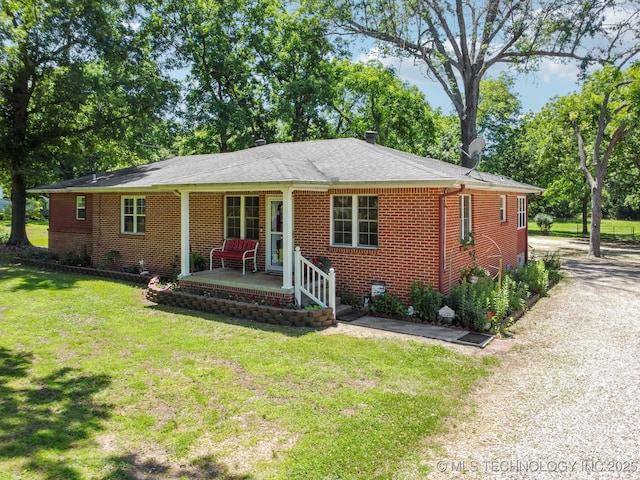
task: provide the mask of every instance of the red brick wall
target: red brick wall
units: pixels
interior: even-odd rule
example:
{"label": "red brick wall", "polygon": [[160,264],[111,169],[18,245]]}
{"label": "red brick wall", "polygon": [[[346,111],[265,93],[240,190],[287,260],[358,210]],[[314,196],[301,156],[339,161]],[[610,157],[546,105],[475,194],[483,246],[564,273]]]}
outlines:
{"label": "red brick wall", "polygon": [[[336,271],[337,290],[345,289],[359,297],[371,293],[371,282],[375,280],[384,281],[389,292],[404,298],[408,292],[412,281],[417,280],[438,285],[438,190],[421,188],[400,188],[396,189],[338,189],[325,193],[295,192],[295,245],[301,247],[302,254],[307,257],[326,256],[330,258]],[[379,232],[379,244],[377,249],[363,249],[330,246],[330,211],[332,194],[362,194],[378,196]]]}
{"label": "red brick wall", "polygon": [[[459,282],[459,271],[472,264],[472,257],[460,246],[459,195],[446,196],[446,246],[444,259],[439,259],[439,198],[444,189],[411,188],[377,189],[337,189],[326,192],[294,192],[294,246],[300,246],[304,257],[328,256],[336,270],[338,290],[345,289],[359,297],[371,292],[371,280],[385,281],[388,291],[405,300],[412,281],[418,280],[438,286],[441,263],[444,268],[444,291]],[[69,214],[75,219],[75,195],[51,194],[50,251],[61,254],[70,250],[70,246],[87,243],[94,265],[98,265],[107,251],[116,250],[123,254],[123,265],[136,265],[141,258],[152,273],[171,275],[175,273],[172,264],[180,265],[180,198],[172,193],[139,193],[125,196],[145,195],[146,199],[146,232],[141,235],[121,234],[121,193],[98,193],[87,196],[87,218],[84,223],[91,226],[88,233],[73,232],[73,221],[67,226]],[[472,224],[477,262],[480,266],[494,270],[502,257],[502,265],[515,267],[517,254],[526,251],[526,229],[517,231],[517,194],[502,192],[507,198],[507,222],[500,222],[500,193],[466,190],[472,197]],[[377,249],[330,247],[331,194],[356,194],[377,195],[379,202],[379,245]],[[201,253],[208,263],[210,248],[222,245],[224,238],[224,193],[191,193],[190,198],[190,237],[192,251]],[[260,248],[258,269],[263,270],[265,265],[266,197],[280,192],[261,192],[260,197]],[[252,194],[234,191],[233,195]]]}
{"label": "red brick wall", "polygon": [[[173,275],[172,264],[176,255],[180,256],[180,198],[172,193],[156,193],[132,192],[125,195],[106,193],[94,194],[94,230],[93,261],[95,265],[100,263],[105,253],[114,250],[119,251],[123,257],[123,265],[128,266],[138,265],[139,260],[144,260],[147,268],[153,273],[159,273],[163,275]],[[146,200],[146,230],[144,234],[121,234],[121,196],[144,196]]]}
{"label": "red brick wall", "polygon": [[92,195],[85,195],[86,207],[86,220],[76,220],[76,197],[79,195],[68,193],[50,194],[49,215],[49,251],[54,255],[61,256],[73,251],[81,253],[85,247],[88,254],[92,256],[92,228],[93,224],[92,219],[93,214]]}
{"label": "red brick wall", "polygon": [[[472,198],[472,230],[474,234],[475,248],[469,247],[464,248],[460,246],[460,195],[446,196],[446,247],[444,265],[445,269],[444,282],[444,291],[448,292],[450,287],[458,283],[460,270],[473,265],[473,259],[469,252],[475,251],[475,255],[477,264],[493,273],[498,269],[501,257],[503,269],[509,265],[514,268],[517,266],[517,254],[521,252],[522,247],[519,243],[519,234],[517,228],[517,195],[505,192],[487,192],[475,190],[465,190],[462,194],[469,194]],[[506,222],[500,222],[500,195],[506,195]]]}

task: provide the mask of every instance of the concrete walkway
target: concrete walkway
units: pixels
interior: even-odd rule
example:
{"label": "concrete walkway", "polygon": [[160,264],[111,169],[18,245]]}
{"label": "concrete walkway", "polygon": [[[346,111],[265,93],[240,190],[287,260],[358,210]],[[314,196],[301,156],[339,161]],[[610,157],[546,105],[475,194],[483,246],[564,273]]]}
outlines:
{"label": "concrete walkway", "polygon": [[483,347],[495,337],[493,335],[481,334],[484,338],[476,343],[467,342],[461,339],[472,332],[469,331],[426,324],[369,316],[364,316],[348,323],[357,326],[422,337],[478,347]]}

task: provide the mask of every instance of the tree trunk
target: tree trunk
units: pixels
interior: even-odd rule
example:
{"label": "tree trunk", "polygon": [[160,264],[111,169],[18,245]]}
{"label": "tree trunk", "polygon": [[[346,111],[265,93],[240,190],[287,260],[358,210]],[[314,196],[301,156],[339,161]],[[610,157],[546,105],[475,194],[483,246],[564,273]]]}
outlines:
{"label": "tree trunk", "polygon": [[20,247],[31,246],[26,233],[26,180],[23,174],[17,173],[12,174],[12,190],[11,194],[12,206],[11,232],[7,245]]}
{"label": "tree trunk", "polygon": [[476,72],[470,71],[471,78],[465,79],[464,84],[465,89],[464,106],[464,110],[459,113],[459,117],[461,129],[462,150],[461,153],[461,165],[466,168],[473,168],[476,160],[469,155],[469,145],[477,136],[477,128],[476,123],[478,110],[479,92],[479,79],[475,78]]}
{"label": "tree trunk", "polygon": [[11,133],[10,157],[11,191],[12,209],[11,232],[7,245],[20,247],[25,246],[31,246],[26,234],[26,178],[23,172],[28,152],[27,142],[28,112],[28,106],[30,97],[29,80],[33,78],[25,68],[18,74],[12,89],[11,114],[12,118]]}
{"label": "tree trunk", "polygon": [[588,258],[595,258],[593,257],[601,258],[601,253],[600,246],[601,242],[601,238],[602,204],[603,200],[601,182],[598,181],[596,186],[592,188],[591,195],[591,200],[592,204],[591,209],[591,229],[589,241],[589,249]]}
{"label": "tree trunk", "polygon": [[586,235],[589,233],[588,226],[588,211],[589,199],[590,195],[589,191],[586,191],[582,198],[582,233]]}

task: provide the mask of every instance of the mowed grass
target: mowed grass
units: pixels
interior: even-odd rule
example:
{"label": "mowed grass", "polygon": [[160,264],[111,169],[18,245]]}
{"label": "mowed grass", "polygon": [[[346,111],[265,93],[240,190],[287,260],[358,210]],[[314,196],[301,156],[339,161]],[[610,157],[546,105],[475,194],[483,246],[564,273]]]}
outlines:
{"label": "mowed grass", "polygon": [[[601,239],[611,241],[619,240],[630,241],[640,241],[640,221],[603,219],[601,226]],[[556,220],[552,226],[549,235],[559,237],[589,238],[589,234],[582,234],[582,220]],[[533,235],[540,235],[541,233],[539,228],[533,220],[529,218],[529,233]],[[589,231],[592,226],[589,225]]]}
{"label": "mowed grass", "polygon": [[[47,248],[48,246],[48,221],[33,222],[27,223],[26,228],[27,236],[33,246]],[[10,221],[2,220],[4,221],[0,221],[0,227],[4,227],[8,230],[10,230],[11,225]]]}
{"label": "mowed grass", "polygon": [[25,478],[105,479],[146,478],[307,479],[314,478],[389,479],[408,466],[425,478],[429,473],[429,459],[415,457],[419,447],[444,428],[445,422],[463,414],[467,392],[498,363],[494,357],[463,356],[442,347],[407,340],[367,339],[297,328],[285,328],[159,307],[145,301],[141,289],[118,283],[5,264],[0,264],[0,479]]}

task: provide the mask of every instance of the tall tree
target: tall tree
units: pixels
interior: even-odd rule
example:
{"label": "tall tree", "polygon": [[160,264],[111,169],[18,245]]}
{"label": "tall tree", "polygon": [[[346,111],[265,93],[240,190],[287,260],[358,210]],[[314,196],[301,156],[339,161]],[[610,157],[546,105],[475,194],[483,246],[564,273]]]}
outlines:
{"label": "tall tree", "polygon": [[546,189],[543,197],[532,204],[532,210],[540,209],[557,217],[571,217],[582,212],[584,233],[588,232],[587,222],[590,197],[589,190],[577,163],[578,154],[576,142],[567,122],[567,117],[561,99],[557,99],[548,103],[539,113],[523,122],[523,133],[520,144],[521,156],[525,161],[529,176],[520,180],[534,183]]}
{"label": "tall tree", "polygon": [[262,100],[262,79],[255,75],[256,55],[252,40],[265,21],[275,15],[280,9],[278,0],[231,0],[223,2],[216,0],[151,0],[151,13],[144,21],[144,28],[155,40],[155,51],[160,52],[166,68],[186,74],[184,103],[181,111],[185,129],[185,137],[182,143],[182,153],[223,152],[245,148],[253,144],[254,140],[265,135],[267,120]]}
{"label": "tall tree", "polygon": [[524,124],[526,117],[522,117],[520,100],[513,91],[514,85],[514,78],[504,74],[496,78],[489,78],[482,81],[480,87],[480,99],[478,111],[478,128],[480,133],[486,141],[486,146],[482,155],[482,161],[479,168],[484,171],[508,176],[520,181],[536,182],[529,177],[529,161],[523,149]]}
{"label": "tall tree", "polygon": [[601,257],[600,241],[603,195],[608,166],[618,145],[632,128],[640,127],[639,117],[634,110],[640,102],[640,63],[624,72],[618,67],[609,66],[595,73],[585,85],[580,95],[575,95],[567,99],[568,117],[576,138],[580,165],[591,191],[591,227],[588,256],[593,257]]}
{"label": "tall tree", "polygon": [[120,3],[116,0],[75,2],[71,0],[0,0],[0,169],[11,180],[12,218],[10,245],[29,245],[25,227],[26,189],[44,178],[43,173],[52,172],[57,156],[65,153],[65,145],[83,136],[122,127],[135,118],[143,124],[143,118],[155,118],[173,92],[172,83],[163,78],[148,57],[148,50],[137,34],[135,18],[137,14],[136,5]]}
{"label": "tall tree", "polygon": [[378,131],[378,142],[390,147],[424,156],[429,147],[435,140],[435,114],[427,102],[424,94],[415,87],[401,81],[393,69],[387,68],[375,61],[354,64],[345,60],[334,62],[334,78],[333,89],[335,93],[332,107],[335,117],[333,121],[336,136],[349,136],[360,137],[368,130]]}
{"label": "tall tree", "polygon": [[[481,81],[490,70],[500,63],[514,65],[521,69],[534,68],[541,57],[553,57],[566,60],[581,60],[585,66],[593,61],[605,61],[625,55],[629,33],[633,36],[638,30],[638,2],[627,0],[486,0],[477,2],[457,0],[420,0],[404,2],[390,2],[386,0],[307,0],[320,12],[329,12],[343,32],[364,36],[377,40],[391,52],[408,56],[426,67],[426,72],[441,85],[454,106],[459,119],[462,142],[461,163],[468,166],[472,161],[467,155],[469,143],[477,136],[477,119]],[[603,43],[597,41],[586,47],[588,37],[606,37],[609,41]],[[604,21],[606,13],[610,18],[605,27]],[[622,18],[621,22],[613,23],[614,18]]]}
{"label": "tall tree", "polygon": [[331,60],[341,54],[328,39],[326,23],[300,10],[283,9],[264,22],[262,30],[255,35],[253,42],[258,60],[255,71],[263,77],[268,95],[265,102],[271,106],[279,127],[277,135],[280,141],[301,141],[326,137],[332,135],[327,116],[331,100],[334,79]]}

